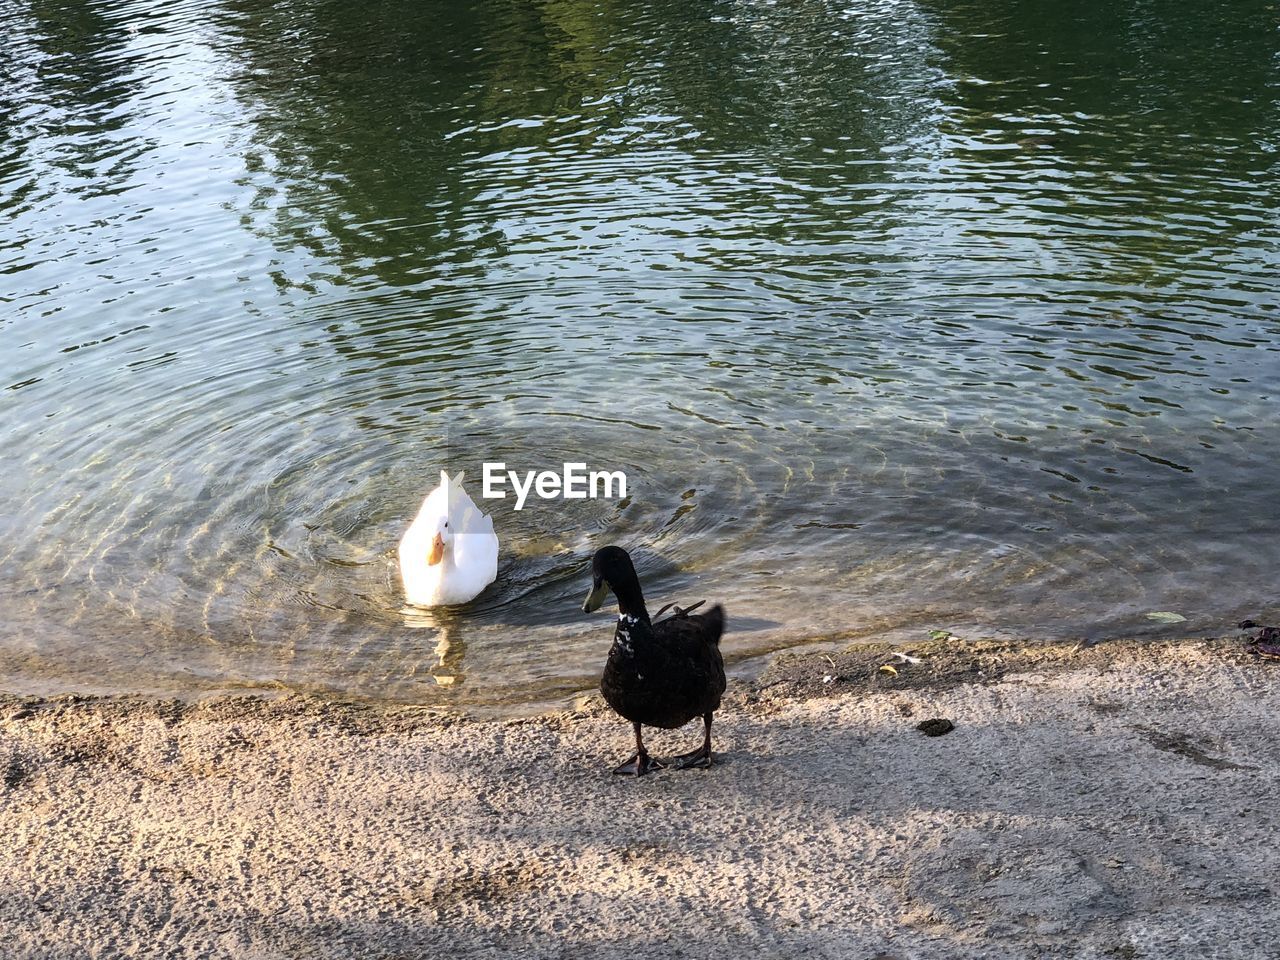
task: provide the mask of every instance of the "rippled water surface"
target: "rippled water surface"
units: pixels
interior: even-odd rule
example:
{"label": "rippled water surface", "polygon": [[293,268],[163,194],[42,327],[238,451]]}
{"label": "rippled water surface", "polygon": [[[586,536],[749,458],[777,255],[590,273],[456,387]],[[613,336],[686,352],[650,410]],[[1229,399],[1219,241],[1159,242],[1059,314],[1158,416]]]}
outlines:
{"label": "rippled water surface", "polygon": [[[1276,610],[1280,355],[1280,12],[1273,1],[1223,4],[925,0],[790,3],[422,2],[9,0],[0,3],[0,450],[0,688],[197,691],[272,685],[447,704],[541,703],[590,684],[609,644],[611,621],[579,613],[590,551],[612,540],[633,549],[652,602],[723,599],[734,661],[824,636],[920,636],[931,627],[1069,638],[1220,629],[1233,617]],[[629,474],[626,500],[489,502],[503,543],[498,582],[473,605],[444,615],[405,610],[395,565],[395,543],[442,466],[468,470],[474,495],[485,459],[527,470],[578,460]],[[1153,610],[1187,616],[1175,629],[1145,618]]]}

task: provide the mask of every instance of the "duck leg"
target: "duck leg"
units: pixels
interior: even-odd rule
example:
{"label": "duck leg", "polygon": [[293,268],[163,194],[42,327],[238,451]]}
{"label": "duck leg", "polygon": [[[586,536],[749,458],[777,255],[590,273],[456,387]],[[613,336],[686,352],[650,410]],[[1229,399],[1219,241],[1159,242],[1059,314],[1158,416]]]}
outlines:
{"label": "duck leg", "polygon": [[702,744],[698,749],[678,756],[674,758],[674,765],[675,769],[709,768],[712,764],[711,735],[712,713],[708,712],[704,717],[704,739]]}
{"label": "duck leg", "polygon": [[613,774],[640,776],[655,770],[664,769],[665,765],[649,756],[642,742],[641,724],[635,721],[634,725],[636,740],[636,754],[628,761],[614,770]]}

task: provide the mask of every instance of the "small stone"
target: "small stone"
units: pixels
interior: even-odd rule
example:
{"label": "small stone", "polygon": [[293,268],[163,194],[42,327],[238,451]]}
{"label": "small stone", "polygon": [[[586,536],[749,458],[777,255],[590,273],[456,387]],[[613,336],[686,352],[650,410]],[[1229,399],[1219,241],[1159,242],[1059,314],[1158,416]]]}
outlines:
{"label": "small stone", "polygon": [[928,736],[935,737],[941,736],[950,732],[954,729],[954,725],[949,719],[941,718],[931,718],[922,721],[917,724],[916,728]]}

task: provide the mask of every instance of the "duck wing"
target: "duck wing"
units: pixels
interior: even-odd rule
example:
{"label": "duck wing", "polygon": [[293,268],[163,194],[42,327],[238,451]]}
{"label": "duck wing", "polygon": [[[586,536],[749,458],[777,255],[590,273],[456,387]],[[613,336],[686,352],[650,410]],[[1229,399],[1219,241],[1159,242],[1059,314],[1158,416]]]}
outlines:
{"label": "duck wing", "polygon": [[496,579],[499,544],[491,517],[483,512],[461,486],[461,473],[455,477],[449,500],[449,523],[454,532],[453,539],[454,565],[466,579],[469,591],[477,593]]}
{"label": "duck wing", "polygon": [[719,643],[725,625],[723,607],[717,604],[704,614],[691,614],[682,611],[654,625],[653,630],[654,646],[663,651],[670,666],[668,672],[672,701],[680,703],[690,718],[716,710],[726,687],[723,659],[719,649]]}
{"label": "duck wing", "polygon": [[673,603],[665,605],[658,611],[658,616],[669,609],[674,609],[673,614],[664,620],[655,620],[652,626],[655,637],[662,639],[667,638],[679,644],[691,643],[709,645],[717,648],[725,625],[723,606],[717,604],[705,613],[693,615],[692,611],[703,605],[706,601],[699,601],[686,608],[682,608]]}
{"label": "duck wing", "polygon": [[726,687],[723,661],[717,645],[724,625],[723,609],[718,605],[703,615],[679,614],[653,625],[644,620],[619,623],[601,681],[601,690],[607,702],[624,718],[650,726],[673,729],[717,709]]}

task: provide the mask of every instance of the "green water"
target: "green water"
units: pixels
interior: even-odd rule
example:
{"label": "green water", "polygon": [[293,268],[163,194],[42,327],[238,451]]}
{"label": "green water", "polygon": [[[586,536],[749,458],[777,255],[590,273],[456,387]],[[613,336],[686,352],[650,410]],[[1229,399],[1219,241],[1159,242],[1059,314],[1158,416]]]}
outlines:
{"label": "green water", "polygon": [[[541,703],[593,683],[613,627],[579,613],[590,551],[610,541],[632,548],[652,603],[717,598],[728,608],[733,661],[825,636],[920,638],[931,628],[1064,638],[1220,631],[1239,616],[1277,613],[1277,388],[1280,383],[1280,8],[1273,2],[491,3],[0,1],[0,88],[0,688],[198,691],[274,685],[449,704]],[[629,475],[626,501],[488,502],[503,543],[498,582],[469,608],[443,617],[403,608],[394,545],[441,467],[468,470],[474,495],[486,459],[529,470],[579,460]],[[1178,611],[1188,622],[1169,627],[1145,618],[1150,611]]]}

